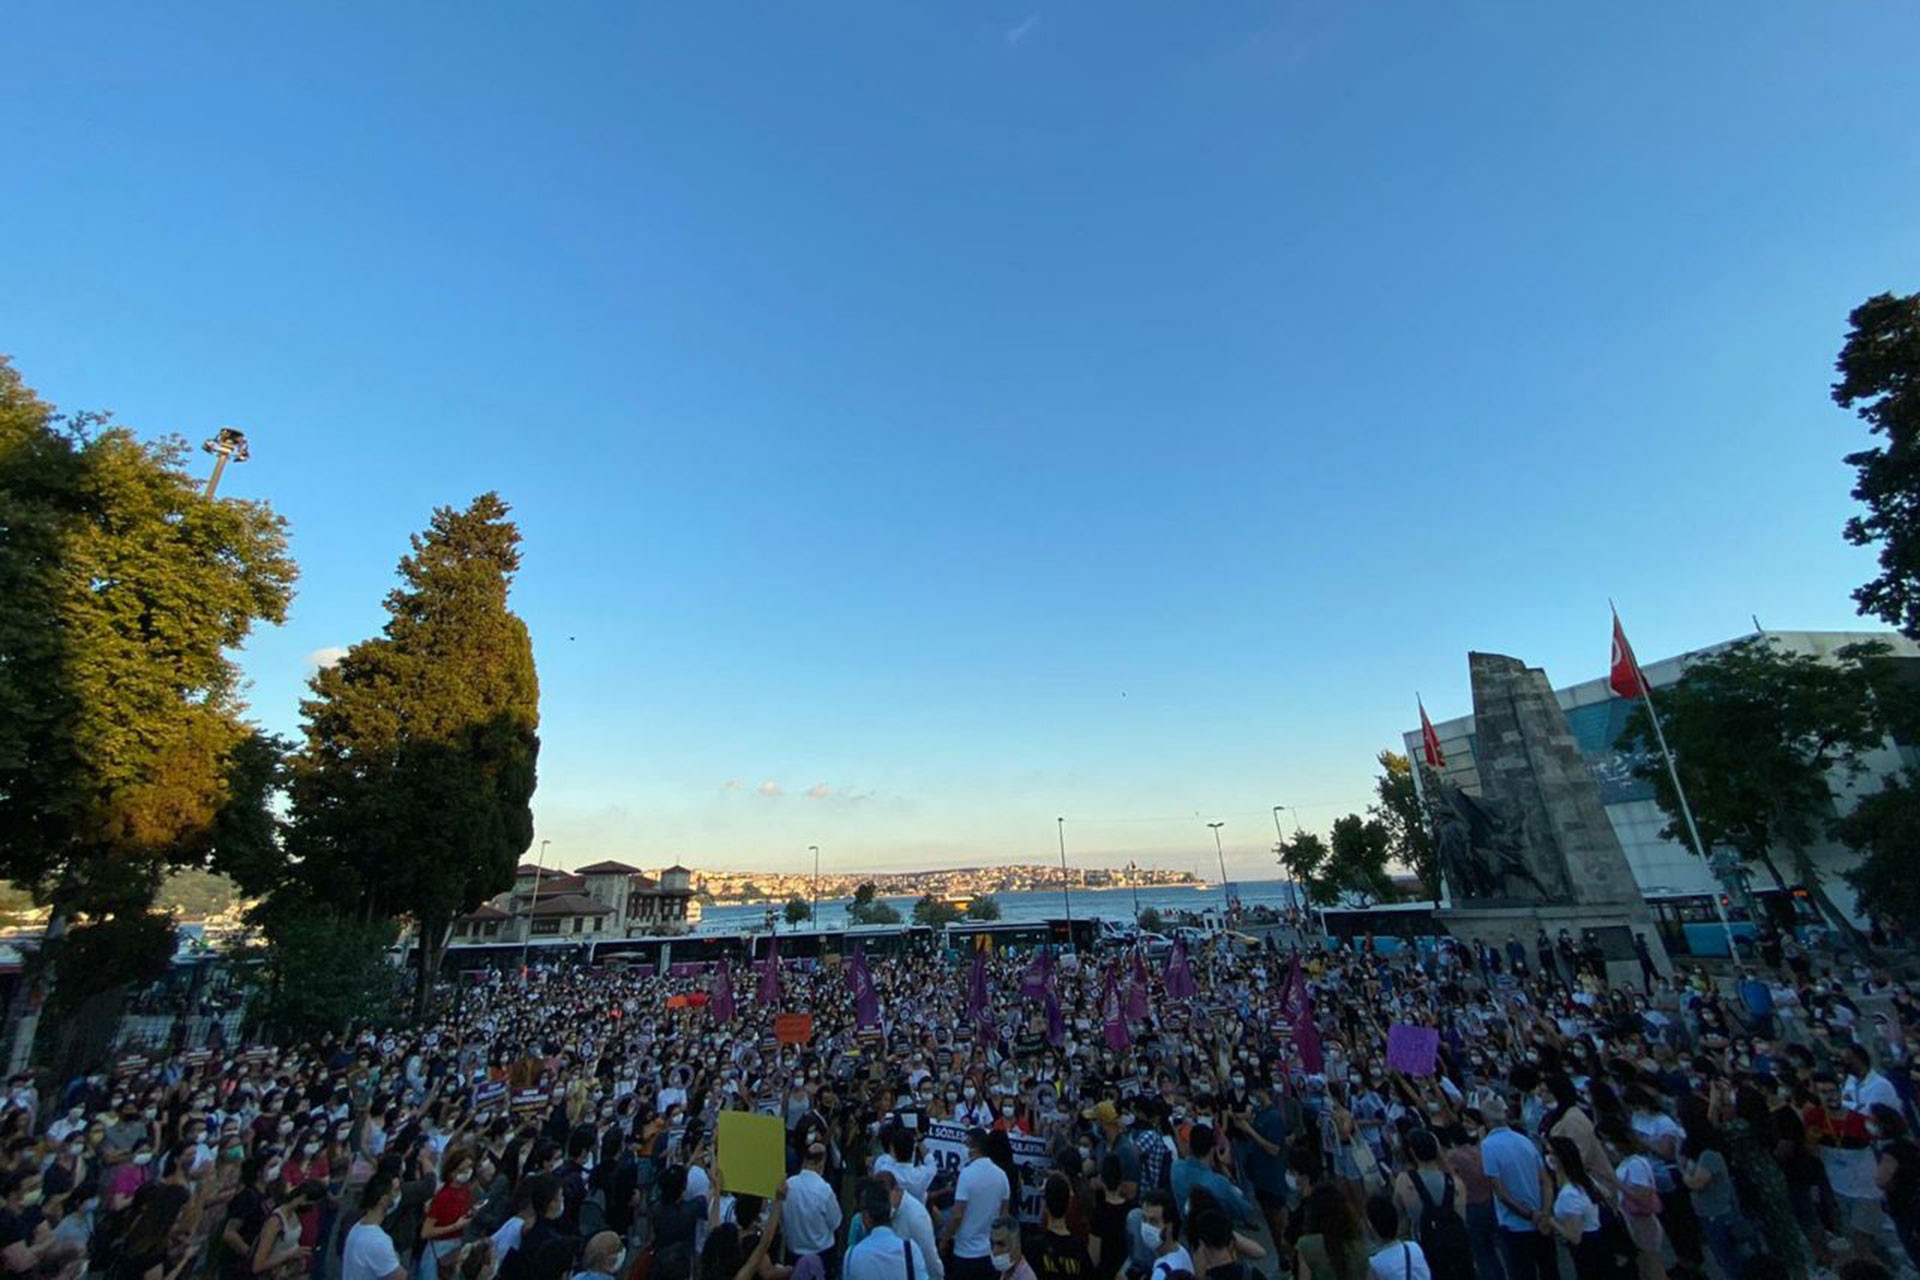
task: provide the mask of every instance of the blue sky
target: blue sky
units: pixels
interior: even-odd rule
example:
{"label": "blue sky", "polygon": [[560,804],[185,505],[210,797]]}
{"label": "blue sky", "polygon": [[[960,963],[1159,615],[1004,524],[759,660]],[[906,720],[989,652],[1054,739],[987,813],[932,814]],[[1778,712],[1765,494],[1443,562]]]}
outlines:
{"label": "blue sky", "polygon": [[1466,650],[1513,652],[1568,683],[1603,671],[1610,594],[1649,661],[1749,627],[1846,628],[1871,557],[1840,542],[1858,426],[1825,399],[1848,308],[1875,291],[1920,289],[1920,10],[1910,4],[1164,3],[404,4],[32,4],[9,9],[0,346],[58,404],[110,408],[143,432],[246,429],[256,454],[225,486],[286,513],[304,576],[291,619],[246,652],[256,715],[288,730],[314,654],[374,632],[395,560],[433,506],[500,489],[528,539],[516,600],[537,640],[545,720],[537,824],[559,860],[799,868],[816,842],[838,868],[1052,858],[1057,815],[1077,860],[1212,867],[1206,820],[1223,820],[1235,877],[1265,873],[1276,802],[1318,828],[1368,798],[1375,754],[1411,722],[1416,689],[1438,719],[1467,711]]}

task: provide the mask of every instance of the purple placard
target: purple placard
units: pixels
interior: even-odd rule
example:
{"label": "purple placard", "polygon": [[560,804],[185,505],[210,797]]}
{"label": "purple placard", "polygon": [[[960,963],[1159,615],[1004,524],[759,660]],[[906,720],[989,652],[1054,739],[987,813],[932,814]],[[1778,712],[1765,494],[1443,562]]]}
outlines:
{"label": "purple placard", "polygon": [[1436,1070],[1439,1035],[1436,1029],[1394,1023],[1388,1030],[1387,1045],[1387,1057],[1388,1065],[1409,1075],[1420,1076],[1432,1076]]}

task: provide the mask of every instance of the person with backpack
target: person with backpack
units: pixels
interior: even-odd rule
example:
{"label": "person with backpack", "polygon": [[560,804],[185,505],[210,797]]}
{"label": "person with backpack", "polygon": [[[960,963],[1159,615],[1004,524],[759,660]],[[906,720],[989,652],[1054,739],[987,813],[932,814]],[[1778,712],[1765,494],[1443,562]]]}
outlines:
{"label": "person with backpack", "polygon": [[1382,1193],[1369,1198],[1367,1206],[1368,1224],[1381,1243],[1370,1256],[1368,1270],[1370,1280],[1434,1280],[1422,1246],[1413,1241],[1401,1238],[1401,1216],[1399,1208],[1392,1197]]}
{"label": "person with backpack", "polygon": [[1421,1127],[1407,1134],[1406,1148],[1415,1165],[1397,1176],[1392,1199],[1421,1249],[1433,1280],[1475,1280],[1476,1274],[1472,1245],[1466,1222],[1467,1192],[1463,1181],[1445,1167],[1440,1142],[1432,1131]]}

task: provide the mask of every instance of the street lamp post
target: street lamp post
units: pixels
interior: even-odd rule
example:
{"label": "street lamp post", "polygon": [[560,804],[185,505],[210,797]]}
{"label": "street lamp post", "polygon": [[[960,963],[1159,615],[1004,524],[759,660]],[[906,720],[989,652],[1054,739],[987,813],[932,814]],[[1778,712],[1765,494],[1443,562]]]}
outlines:
{"label": "street lamp post", "polygon": [[1221,873],[1223,898],[1223,929],[1226,922],[1226,915],[1231,910],[1231,897],[1225,865],[1220,833],[1224,823],[1220,821],[1205,824],[1212,830],[1216,843],[1216,850]]}
{"label": "street lamp post", "polygon": [[537,906],[544,869],[544,852],[552,841],[544,839],[540,842],[536,868],[536,874],[528,907],[526,927],[523,937],[522,958],[522,971],[526,970],[528,966],[530,941],[534,920],[534,911]]}
{"label": "street lamp post", "polygon": [[1140,915],[1140,909],[1138,899],[1137,862],[1130,862],[1128,867],[1135,923],[1137,928]]}
{"label": "street lamp post", "polygon": [[1064,817],[1057,817],[1057,824],[1061,867],[1063,876],[1062,885],[1065,916],[1068,927],[1068,941],[1072,942],[1072,925],[1070,890],[1066,853],[1064,843]]}
{"label": "street lamp post", "polygon": [[810,912],[810,919],[813,929],[817,931],[821,928],[818,915],[820,846],[810,844],[809,848],[814,857],[812,893],[812,900]]}
{"label": "street lamp post", "polygon": [[203,450],[216,456],[216,460],[204,496],[209,500],[213,498],[225,467],[229,461],[241,464],[249,459],[248,441],[245,435],[233,427],[222,427],[215,437],[203,442]]}
{"label": "street lamp post", "polygon": [[[1277,836],[1279,840],[1279,852],[1284,854],[1286,843],[1280,817],[1281,811],[1289,806],[1277,805],[1272,807]],[[1291,871],[1287,871],[1288,899],[1290,909],[1297,911],[1299,907],[1298,896],[1298,888],[1291,879]]]}

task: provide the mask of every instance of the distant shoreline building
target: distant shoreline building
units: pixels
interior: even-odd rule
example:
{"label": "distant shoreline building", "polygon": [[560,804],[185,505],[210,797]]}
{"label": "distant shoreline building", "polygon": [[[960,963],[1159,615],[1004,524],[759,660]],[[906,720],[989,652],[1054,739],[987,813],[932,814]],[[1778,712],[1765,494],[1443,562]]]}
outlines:
{"label": "distant shoreline building", "polygon": [[521,863],[512,889],[453,922],[453,944],[517,944],[530,940],[595,942],[623,938],[683,935],[695,928],[702,912],[691,887],[692,871],[678,864],[662,871],[657,880],[624,863],[605,860],[570,873]]}
{"label": "distant shoreline building", "polygon": [[[1601,798],[1641,892],[1649,902],[1679,902],[1709,913],[1720,888],[1705,860],[1695,856],[1682,844],[1659,835],[1669,820],[1655,800],[1652,786],[1632,775],[1634,759],[1615,748],[1636,703],[1615,696],[1604,676],[1556,689],[1555,696],[1600,791]],[[1896,632],[1812,632],[1766,630],[1640,666],[1648,683],[1657,690],[1676,684],[1687,664],[1743,641],[1765,640],[1782,653],[1807,655],[1830,663],[1844,646],[1874,641],[1883,643],[1920,678],[1920,646]],[[1470,714],[1433,724],[1446,762],[1440,779],[1478,797],[1481,791],[1474,718]],[[1867,755],[1863,775],[1852,780],[1837,771],[1832,778],[1841,813],[1858,797],[1878,790],[1884,778],[1909,765],[1920,765],[1920,744],[1889,741]],[[1851,849],[1825,839],[1812,850],[1812,859],[1836,905],[1858,920],[1860,914],[1853,890],[1840,876],[1859,860]],[[1423,762],[1422,734],[1417,725],[1403,733],[1403,749],[1417,766]],[[1750,884],[1755,893],[1775,889],[1764,868],[1754,866]],[[1423,768],[1415,767],[1414,780],[1424,803]],[[1785,874],[1792,866],[1784,851],[1775,860]]]}

